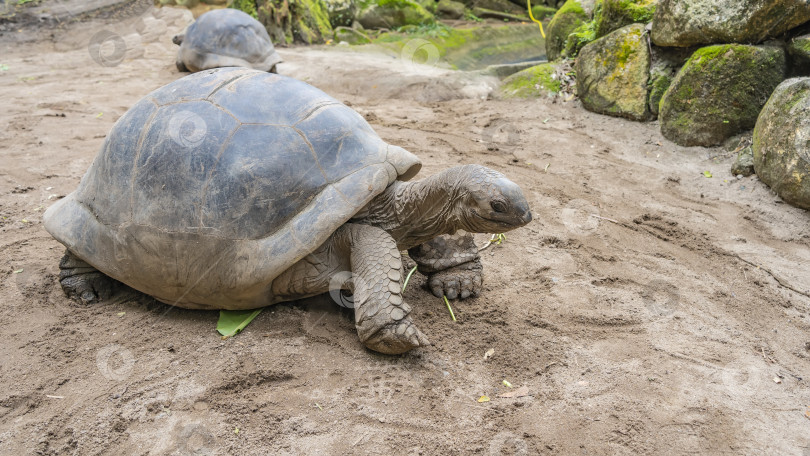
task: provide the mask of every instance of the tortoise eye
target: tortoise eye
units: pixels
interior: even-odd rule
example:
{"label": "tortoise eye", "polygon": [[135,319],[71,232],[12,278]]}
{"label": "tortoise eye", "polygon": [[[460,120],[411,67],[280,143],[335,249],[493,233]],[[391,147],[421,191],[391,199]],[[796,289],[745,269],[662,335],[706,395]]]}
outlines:
{"label": "tortoise eye", "polygon": [[491,206],[494,211],[500,213],[505,213],[507,210],[506,206],[503,202],[499,201],[493,201],[492,203],[491,201]]}

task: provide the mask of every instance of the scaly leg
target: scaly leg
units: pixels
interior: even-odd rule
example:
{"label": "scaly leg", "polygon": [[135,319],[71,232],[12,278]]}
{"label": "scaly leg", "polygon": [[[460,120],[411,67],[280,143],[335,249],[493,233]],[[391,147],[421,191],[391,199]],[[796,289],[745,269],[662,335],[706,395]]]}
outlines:
{"label": "scaly leg", "polygon": [[379,352],[389,354],[403,353],[413,348],[430,344],[428,340],[414,324],[410,317],[411,307],[403,301],[402,292],[403,269],[400,253],[396,243],[392,237],[382,229],[368,225],[348,224],[341,228],[349,234],[350,256],[354,286],[355,323],[359,337],[366,347]]}

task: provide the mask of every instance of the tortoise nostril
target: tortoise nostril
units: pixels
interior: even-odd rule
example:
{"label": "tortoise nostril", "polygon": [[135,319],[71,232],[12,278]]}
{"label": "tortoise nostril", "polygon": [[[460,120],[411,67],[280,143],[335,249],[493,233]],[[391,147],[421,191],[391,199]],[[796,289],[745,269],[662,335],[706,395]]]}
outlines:
{"label": "tortoise nostril", "polygon": [[532,221],[532,216],[531,211],[527,210],[523,216],[522,218],[525,223],[528,223]]}

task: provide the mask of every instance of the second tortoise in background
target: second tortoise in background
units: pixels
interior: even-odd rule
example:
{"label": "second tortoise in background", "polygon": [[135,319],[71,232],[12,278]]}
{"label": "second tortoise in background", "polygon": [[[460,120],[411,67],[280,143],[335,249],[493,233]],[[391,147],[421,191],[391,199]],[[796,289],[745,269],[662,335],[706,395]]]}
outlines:
{"label": "second tortoise in background", "polygon": [[178,70],[182,72],[194,72],[221,67],[243,67],[276,73],[276,65],[282,61],[275,49],[265,28],[256,20],[244,12],[228,8],[209,11],[202,15],[183,32],[173,38],[173,42],[180,46],[176,63]]}

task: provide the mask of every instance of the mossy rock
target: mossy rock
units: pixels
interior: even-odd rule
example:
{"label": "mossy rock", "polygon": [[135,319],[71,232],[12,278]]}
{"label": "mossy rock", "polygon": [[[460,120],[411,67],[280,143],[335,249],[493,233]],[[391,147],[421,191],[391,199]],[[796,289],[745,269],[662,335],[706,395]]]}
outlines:
{"label": "mossy rock", "polygon": [[805,0],[661,0],[653,17],[652,40],[657,46],[674,47],[687,47],[706,44],[733,43],[760,43],[771,37],[776,37],[810,20],[810,3]]}
{"label": "mossy rock", "polygon": [[471,7],[483,8],[483,9],[518,15],[522,15],[527,16],[526,4],[517,5],[507,0],[475,0],[471,3]]}
{"label": "mossy rock", "polygon": [[526,22],[530,19],[526,16],[520,15],[485,9],[485,8],[476,7],[472,9],[472,14],[477,17],[482,18],[494,19],[498,20],[502,20],[506,22],[512,21],[513,22]]}
{"label": "mossy rock", "polygon": [[670,86],[677,73],[692,54],[689,49],[681,48],[666,48],[652,47],[651,63],[649,85],[649,107],[652,115],[657,117],[659,114],[660,102],[663,96]]}
{"label": "mossy rock", "polygon": [[464,17],[466,9],[465,5],[463,3],[451,0],[440,0],[437,5],[437,13],[440,17],[450,19],[459,19]]}
{"label": "mossy rock", "polygon": [[353,0],[324,0],[329,18],[330,23],[332,27],[349,26],[354,22],[358,8],[357,3]]}
{"label": "mossy rock", "polygon": [[577,92],[585,108],[598,113],[638,120],[650,120],[651,114],[648,106],[649,74],[651,58],[648,45],[646,41],[644,24],[634,24],[615,31],[585,46],[577,58],[575,66],[577,77]]}
{"label": "mossy rock", "polygon": [[352,45],[369,44],[372,40],[366,35],[359,31],[349,27],[339,26],[334,29],[334,41],[337,43],[344,42]]}
{"label": "mossy rock", "polygon": [[531,10],[532,12],[532,16],[537,20],[541,21],[548,17],[552,17],[556,13],[557,9],[553,7],[542,5],[534,5]]}
{"label": "mossy rock", "polygon": [[592,18],[595,2],[594,0],[567,0],[563,6],[556,12],[546,28],[546,53],[549,60],[555,60],[561,57],[569,35],[583,24],[589,22]]}
{"label": "mossy rock", "polygon": [[798,207],[810,210],[810,78],[794,78],[782,82],[775,90],[760,114],[754,130],[753,141],[754,165],[756,173],[762,181],[772,189],[786,202]]}
{"label": "mossy rock", "polygon": [[794,37],[789,43],[787,49],[790,56],[791,65],[791,72],[795,75],[810,75],[810,34]]}
{"label": "mossy rock", "polygon": [[600,37],[604,36],[613,31],[628,25],[636,23],[649,23],[652,19],[659,0],[601,0],[601,13],[595,26],[596,36]]}
{"label": "mossy rock", "polygon": [[731,173],[736,176],[741,176],[746,177],[755,173],[753,151],[753,147],[750,145],[741,150],[738,154],[731,168]]}
{"label": "mossy rock", "polygon": [[418,2],[411,0],[379,0],[377,1],[368,3],[357,15],[357,21],[365,28],[378,29],[382,28],[395,29],[407,25],[432,24],[435,20],[434,16]]}
{"label": "mossy rock", "polygon": [[557,65],[550,63],[543,63],[518,72],[503,80],[501,87],[501,93],[504,98],[526,98],[539,97],[545,95],[551,95],[559,93],[561,89],[560,81],[555,76],[557,69]]}
{"label": "mossy rock", "polygon": [[675,143],[685,146],[715,146],[736,134],[754,127],[758,114],[774,89],[784,78],[786,70],[786,58],[784,50],[780,47],[732,44],[705,47],[697,50],[678,73],[661,100],[659,116],[663,135]]}
{"label": "mossy rock", "polygon": [[258,19],[265,27],[270,35],[273,42],[289,44],[295,42],[310,44],[322,43],[334,34],[324,0],[256,0],[256,8]]}

